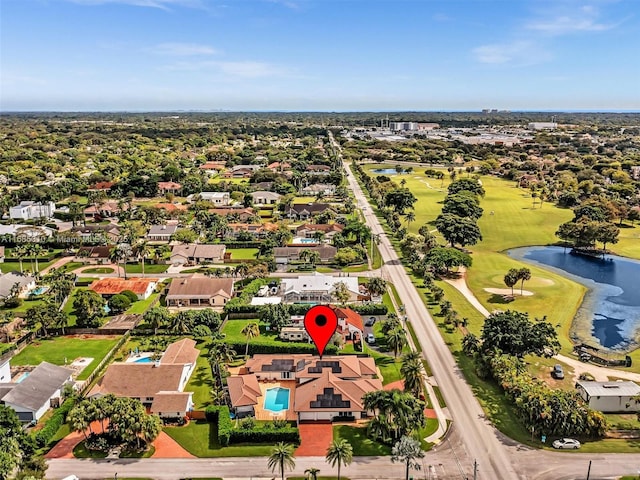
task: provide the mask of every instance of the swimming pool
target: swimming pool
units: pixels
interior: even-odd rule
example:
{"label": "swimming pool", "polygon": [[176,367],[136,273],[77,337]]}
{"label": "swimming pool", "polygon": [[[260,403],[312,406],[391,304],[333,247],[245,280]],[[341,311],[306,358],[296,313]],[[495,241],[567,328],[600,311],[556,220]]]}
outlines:
{"label": "swimming pool", "polygon": [[40,295],[46,292],[49,288],[48,286],[41,286],[34,289],[29,292],[29,295],[34,296]]}
{"label": "swimming pool", "polygon": [[290,390],[285,388],[277,387],[275,388],[267,389],[265,395],[264,405],[264,409],[277,413],[288,410],[289,406],[289,394]]}
{"label": "swimming pool", "polygon": [[20,383],[26,379],[30,374],[30,372],[24,372],[16,381],[16,383]]}
{"label": "swimming pool", "polygon": [[313,238],[295,237],[291,242],[291,244],[317,244],[319,243],[317,239]]}
{"label": "swimming pool", "polygon": [[152,363],[154,360],[149,356],[147,357],[145,357],[135,360],[134,363]]}

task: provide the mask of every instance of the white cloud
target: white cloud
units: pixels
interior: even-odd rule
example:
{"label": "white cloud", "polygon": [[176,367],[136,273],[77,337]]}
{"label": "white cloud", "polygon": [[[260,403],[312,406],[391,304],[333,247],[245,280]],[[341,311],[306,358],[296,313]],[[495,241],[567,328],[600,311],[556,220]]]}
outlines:
{"label": "white cloud", "polygon": [[600,14],[599,10],[592,6],[584,6],[580,8],[565,9],[541,15],[540,18],[528,22],[525,26],[526,29],[535,31],[550,35],[563,35],[580,32],[599,32],[609,30],[616,27],[619,24],[611,23],[605,23],[599,20]]}
{"label": "white cloud", "polygon": [[531,65],[543,62],[550,59],[551,55],[530,41],[516,41],[516,42],[505,44],[491,44],[483,45],[473,49],[473,53],[477,61],[482,63],[498,65],[503,64],[512,64],[518,66],[522,66]]}
{"label": "white cloud", "polygon": [[157,8],[165,10],[170,10],[170,7],[181,7],[204,8],[204,5],[201,0],[69,0],[75,4],[88,5],[116,4],[122,4],[134,6]]}
{"label": "white cloud", "polygon": [[217,50],[207,45],[190,43],[168,42],[166,43],[158,44],[150,49],[151,52],[161,55],[176,56],[187,56],[210,55],[214,55],[220,52]]}

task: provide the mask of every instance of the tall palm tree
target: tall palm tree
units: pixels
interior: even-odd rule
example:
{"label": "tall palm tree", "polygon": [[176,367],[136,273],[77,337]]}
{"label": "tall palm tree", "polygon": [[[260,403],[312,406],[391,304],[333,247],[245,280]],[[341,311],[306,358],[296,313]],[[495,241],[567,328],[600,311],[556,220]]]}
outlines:
{"label": "tall palm tree", "polygon": [[337,466],[337,478],[340,480],[341,470],[341,465],[347,466],[352,462],[353,454],[353,449],[350,443],[344,439],[333,440],[326,453],[326,461],[333,467]]}
{"label": "tall palm tree", "polygon": [[142,278],[145,274],[145,258],[149,256],[151,252],[151,248],[145,240],[135,245],[134,249],[136,256],[141,260],[141,264]]}
{"label": "tall palm tree", "polygon": [[274,446],[271,454],[268,459],[268,466],[273,473],[277,469],[279,470],[282,480],[284,480],[285,469],[293,470],[295,467],[294,454],[293,456],[294,449],[293,445],[280,442]]}
{"label": "tall palm tree", "polygon": [[405,215],[405,220],[407,224],[407,228],[409,228],[410,224],[415,221],[416,217],[414,212],[411,211]]}
{"label": "tall palm tree", "polygon": [[387,338],[387,342],[389,346],[394,352],[394,358],[397,358],[398,354],[402,351],[403,347],[407,345],[407,341],[406,336],[404,330],[400,327],[396,327],[388,333]]}
{"label": "tall palm tree", "polygon": [[421,360],[419,352],[409,352],[402,356],[402,365],[400,371],[404,381],[405,390],[412,392],[417,397],[419,396],[422,385],[424,370],[423,364]]}
{"label": "tall palm tree", "polygon": [[13,250],[13,256],[18,258],[20,267],[20,272],[23,273],[23,260],[26,255],[26,246],[24,245],[17,245]]}
{"label": "tall palm tree", "polygon": [[248,349],[250,340],[260,335],[259,326],[257,322],[251,322],[244,327],[241,332],[247,339],[245,354],[245,356],[248,356]]}
{"label": "tall palm tree", "polygon": [[122,259],[122,253],[120,249],[116,246],[111,249],[109,253],[109,260],[113,263],[115,263],[117,268],[116,269],[118,276],[119,279],[120,275],[120,270],[119,266],[120,262]]}

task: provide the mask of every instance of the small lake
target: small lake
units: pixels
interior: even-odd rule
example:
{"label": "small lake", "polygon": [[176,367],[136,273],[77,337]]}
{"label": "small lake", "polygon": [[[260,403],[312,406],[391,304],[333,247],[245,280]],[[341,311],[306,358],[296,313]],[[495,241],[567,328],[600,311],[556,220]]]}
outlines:
{"label": "small lake", "polygon": [[[577,313],[571,331],[579,333],[580,340],[589,341],[583,334],[589,331],[592,337],[605,347],[618,350],[626,350],[639,344],[637,340],[640,328],[640,261],[607,254],[605,259],[570,253],[570,249],[559,247],[525,247],[507,251],[511,257],[544,267],[584,285],[589,289]],[[549,305],[549,318],[553,317],[553,306]]]}
{"label": "small lake", "polygon": [[372,170],[373,173],[382,174],[398,174],[397,170],[394,168],[386,168],[382,169],[376,169]]}

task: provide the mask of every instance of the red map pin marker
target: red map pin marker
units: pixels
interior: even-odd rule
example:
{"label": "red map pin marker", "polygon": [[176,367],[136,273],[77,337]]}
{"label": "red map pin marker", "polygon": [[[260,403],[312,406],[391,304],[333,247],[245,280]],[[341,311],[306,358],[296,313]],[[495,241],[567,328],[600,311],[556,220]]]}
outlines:
{"label": "red map pin marker", "polygon": [[321,358],[325,348],[331,338],[337,329],[338,321],[337,316],[333,309],[325,305],[317,305],[308,310],[304,318],[304,325],[307,332],[313,341],[319,353]]}

